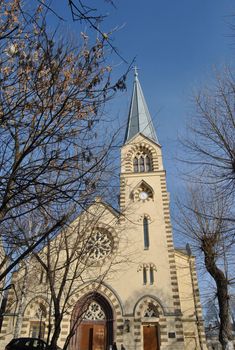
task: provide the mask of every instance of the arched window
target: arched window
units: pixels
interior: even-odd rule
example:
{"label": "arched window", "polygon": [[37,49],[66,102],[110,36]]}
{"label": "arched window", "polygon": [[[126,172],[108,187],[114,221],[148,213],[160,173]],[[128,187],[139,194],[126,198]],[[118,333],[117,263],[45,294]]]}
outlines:
{"label": "arched window", "polygon": [[133,171],[136,172],[147,172],[152,171],[152,161],[150,155],[144,152],[139,152],[135,157],[133,160]]}
{"label": "arched window", "polygon": [[148,219],[146,217],[143,219],[143,223],[144,239],[144,249],[149,249],[149,226]]}
{"label": "arched window", "polygon": [[147,155],[145,158],[145,171],[147,172],[151,171],[151,164],[149,156]]}
{"label": "arched window", "polygon": [[143,267],[143,284],[146,285],[147,283],[147,271],[146,267]]}
{"label": "arched window", "polygon": [[139,170],[140,172],[144,172],[145,170],[145,165],[144,158],[141,156],[139,159]]}
{"label": "arched window", "polygon": [[135,157],[133,162],[134,172],[138,172],[138,159]]}
{"label": "arched window", "polygon": [[143,280],[143,284],[146,285],[154,285],[155,281],[155,271],[157,271],[156,268],[155,264],[151,263],[145,263],[140,265],[139,266],[137,272],[141,271],[142,272]]}
{"label": "arched window", "polygon": [[152,265],[149,270],[150,278],[150,283],[151,285],[154,284],[154,271]]}
{"label": "arched window", "polygon": [[47,316],[47,312],[46,307],[45,305],[41,303],[37,304],[36,303],[34,304],[35,310],[33,307],[31,312],[33,311],[34,313],[30,319],[29,336],[33,338],[37,338],[44,339],[45,331],[45,320]]}

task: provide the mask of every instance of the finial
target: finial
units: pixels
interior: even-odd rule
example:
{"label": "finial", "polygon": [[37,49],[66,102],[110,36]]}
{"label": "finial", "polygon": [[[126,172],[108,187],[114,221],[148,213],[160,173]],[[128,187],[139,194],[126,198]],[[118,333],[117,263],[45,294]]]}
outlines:
{"label": "finial", "polygon": [[138,70],[137,66],[135,66],[133,67],[134,71],[134,76],[137,81],[138,78]]}

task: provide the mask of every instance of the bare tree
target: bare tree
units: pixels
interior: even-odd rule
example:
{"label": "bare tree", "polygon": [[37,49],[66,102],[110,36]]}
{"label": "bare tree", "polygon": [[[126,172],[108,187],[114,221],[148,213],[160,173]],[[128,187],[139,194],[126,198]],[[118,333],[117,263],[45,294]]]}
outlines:
{"label": "bare tree", "polygon": [[225,220],[231,215],[231,200],[226,194],[222,199],[221,195],[217,197],[217,192],[216,188],[209,188],[206,185],[188,189],[188,196],[184,203],[178,203],[179,212],[179,216],[177,220],[179,231],[189,239],[198,255],[202,253],[204,261],[205,268],[212,278],[215,284],[216,292],[218,303],[220,323],[219,330],[219,339],[224,350],[233,349],[232,336],[232,329],[229,306],[230,300],[230,293],[229,289],[234,275],[234,267],[231,263],[234,258],[233,250],[235,234],[233,223],[229,220]]}
{"label": "bare tree", "polygon": [[[104,203],[97,201],[92,205],[55,237],[52,239],[47,237],[44,242],[44,246],[39,250],[34,252],[17,273],[16,284],[19,296],[18,315],[15,324],[15,337],[19,336],[20,332],[20,326],[23,316],[23,311],[26,307],[26,300],[22,300],[21,295],[27,295],[27,303],[33,298],[44,295],[48,302],[48,315],[43,316],[44,320],[47,321],[47,342],[52,350],[57,349],[57,344],[61,331],[61,324],[64,316],[72,313],[71,307],[74,307],[74,299],[77,299],[77,295],[83,291],[85,287],[92,285],[92,290],[91,294],[80,300],[79,311],[74,317],[62,349],[66,350],[71,340],[83,318],[96,292],[98,292],[103,281],[106,281],[114,276],[116,271],[120,271],[121,265],[126,265],[130,258],[130,253],[127,258],[124,249],[119,249],[119,245],[125,245],[125,235],[123,231],[120,235],[120,225],[117,224],[121,215],[117,212],[112,216]],[[29,222],[22,225],[22,219],[18,217],[17,221],[22,230],[30,230]],[[11,303],[8,308],[8,312],[16,307]]]}
{"label": "bare tree", "polygon": [[227,67],[222,74],[217,73],[214,83],[209,87],[202,90],[195,98],[195,114],[188,127],[188,138],[183,141],[184,151],[187,152],[186,162],[194,166],[194,175],[197,181],[211,183],[216,183],[228,194],[234,193],[235,179],[235,113],[234,109],[235,99],[235,81],[233,72]]}
{"label": "bare tree", "polygon": [[194,115],[188,127],[188,134],[182,142],[185,156],[183,162],[191,166],[187,176],[188,181],[200,184],[196,189],[189,188],[188,198],[179,205],[181,216],[180,214],[179,226],[185,234],[193,240],[198,252],[203,252],[204,266],[215,282],[220,321],[220,331],[219,338],[224,350],[232,347],[231,338],[232,340],[229,306],[229,288],[233,282],[232,278],[234,250],[234,238],[235,160],[235,114],[234,110],[235,96],[235,83],[233,71],[227,66],[221,74],[217,72],[212,84],[199,92],[194,99]]}
{"label": "bare tree", "polygon": [[0,37],[1,45],[2,45],[4,41],[11,39],[17,34],[19,35],[19,21],[18,21],[20,9],[19,6],[19,1],[17,0],[13,0],[15,1],[1,1],[0,4]]}
{"label": "bare tree", "polygon": [[[78,44],[69,44],[66,38],[58,40],[58,33],[48,33],[45,7],[39,6],[33,11],[28,12],[23,8],[20,0],[0,1],[0,11],[2,15],[0,24],[4,31],[1,39],[0,68],[0,218],[1,240],[8,257],[15,259],[6,266],[5,261],[1,261],[0,281],[23,258],[31,251],[39,246],[45,238],[55,234],[65,223],[71,220],[70,216],[82,209],[102,190],[102,182],[98,182],[103,175],[109,161],[108,155],[113,141],[112,136],[105,143],[104,103],[112,97],[116,89],[125,89],[125,77],[112,85],[110,79],[111,68],[106,61],[106,38],[102,36],[92,45],[83,33]],[[31,230],[31,236],[19,231],[15,221],[19,217],[26,217],[30,213],[37,217],[37,223],[45,223],[43,230]],[[102,124],[103,135],[101,140],[97,136]],[[74,206],[71,212],[72,202]]]}
{"label": "bare tree", "polygon": [[218,306],[217,306],[216,302],[217,300],[216,295],[215,295],[208,300],[205,305],[205,318],[206,328],[210,330],[208,331],[213,331],[218,329],[220,323],[219,318]]}

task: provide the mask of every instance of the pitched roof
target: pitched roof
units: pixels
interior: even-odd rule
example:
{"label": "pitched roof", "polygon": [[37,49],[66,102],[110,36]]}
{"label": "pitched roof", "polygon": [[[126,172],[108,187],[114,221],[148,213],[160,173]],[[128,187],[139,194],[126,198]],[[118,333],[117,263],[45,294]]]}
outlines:
{"label": "pitched roof", "polygon": [[133,137],[140,133],[147,137],[153,141],[159,144],[153,124],[146,102],[141,87],[138,77],[137,69],[135,69],[135,76],[132,97],[129,111],[128,122],[125,137],[124,143],[128,142]]}

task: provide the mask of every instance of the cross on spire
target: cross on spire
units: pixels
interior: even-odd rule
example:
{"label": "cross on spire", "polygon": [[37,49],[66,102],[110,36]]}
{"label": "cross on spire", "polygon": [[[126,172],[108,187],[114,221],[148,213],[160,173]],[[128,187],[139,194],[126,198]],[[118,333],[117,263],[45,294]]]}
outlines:
{"label": "cross on spire", "polygon": [[133,68],[134,72],[134,76],[136,80],[138,77],[138,72],[139,68],[138,70],[137,66],[134,66]]}

